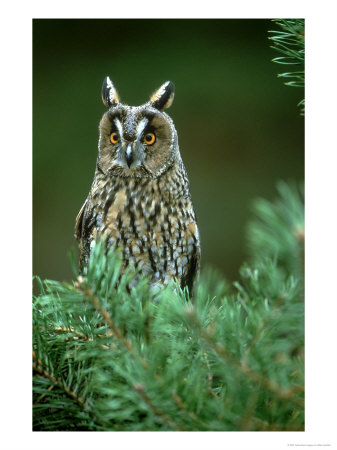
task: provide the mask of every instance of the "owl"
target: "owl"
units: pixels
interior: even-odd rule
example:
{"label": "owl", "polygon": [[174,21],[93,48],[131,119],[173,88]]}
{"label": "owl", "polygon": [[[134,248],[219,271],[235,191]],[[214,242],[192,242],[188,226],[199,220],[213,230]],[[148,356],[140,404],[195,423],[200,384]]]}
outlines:
{"label": "owl", "polygon": [[88,196],[76,218],[75,236],[79,243],[80,257],[80,270],[85,272],[91,249],[98,237],[105,237],[108,246],[114,246],[120,249],[122,256],[122,270],[131,265],[138,269],[134,273],[144,273],[152,285],[166,285],[172,280],[177,279],[182,289],[188,287],[190,294],[199,272],[200,262],[200,245],[198,228],[190,194],[188,177],[179,150],[177,132],[171,118],[163,111],[172,104],[174,96],[174,84],[167,80],[150,98],[148,102],[140,106],[130,106],[120,103],[117,92],[109,77],[105,77],[102,88],[102,100],[107,109],[100,122],[99,130],[98,154],[93,182]]}

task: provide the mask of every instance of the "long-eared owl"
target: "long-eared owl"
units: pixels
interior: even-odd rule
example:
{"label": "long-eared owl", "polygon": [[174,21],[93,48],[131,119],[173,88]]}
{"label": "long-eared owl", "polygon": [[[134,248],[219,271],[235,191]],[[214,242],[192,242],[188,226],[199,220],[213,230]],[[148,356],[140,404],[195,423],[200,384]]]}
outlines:
{"label": "long-eared owl", "polygon": [[79,242],[80,256],[80,269],[84,270],[88,263],[91,248],[98,236],[104,236],[109,246],[113,245],[121,249],[124,267],[132,264],[148,277],[151,284],[166,284],[172,279],[177,279],[182,287],[188,286],[190,293],[199,271],[200,261],[200,246],[198,229],[190,195],[188,177],[180,155],[177,132],[172,120],[163,110],[171,106],[174,96],[174,85],[168,80],[153,94],[148,102],[140,106],[128,106],[120,103],[117,92],[109,77],[105,77],[102,88],[102,101],[108,109],[104,114],[99,125],[98,155],[93,183],[88,196],[76,219],[75,236]]}

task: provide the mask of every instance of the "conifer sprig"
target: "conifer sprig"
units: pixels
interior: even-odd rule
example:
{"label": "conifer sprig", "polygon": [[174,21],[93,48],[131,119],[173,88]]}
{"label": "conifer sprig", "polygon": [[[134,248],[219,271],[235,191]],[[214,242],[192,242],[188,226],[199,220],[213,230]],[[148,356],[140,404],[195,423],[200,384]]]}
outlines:
{"label": "conifer sprig", "polygon": [[[278,30],[272,30],[268,32],[273,35],[268,38],[273,42],[272,48],[283,55],[281,56],[273,58],[272,61],[284,65],[295,65],[299,66],[299,70],[280,73],[279,72],[278,77],[285,79],[284,85],[290,86],[304,88],[305,80],[304,66],[305,60],[305,28],[304,19],[281,19],[273,21],[281,28]],[[301,114],[304,115],[304,99],[297,104],[301,107]]]}
{"label": "conifer sprig", "polygon": [[[298,224],[303,205],[297,188],[283,184],[279,198],[274,202],[255,205],[255,218],[248,230],[252,254],[251,264],[243,267],[233,288],[212,270],[203,273],[192,302],[175,284],[155,292],[144,277],[137,286],[129,287],[135,272],[131,269],[122,274],[119,255],[112,249],[105,251],[104,243],[97,243],[93,250],[86,276],[77,276],[72,284],[38,279],[42,293],[34,299],[34,430],[181,430],[218,431],[241,430],[302,430],[304,425],[303,396],[303,355],[304,337],[303,314],[303,274],[292,261],[299,258],[298,240],[294,239],[294,224]],[[287,243],[282,255],[274,245],[266,249],[262,244],[280,238]]]}

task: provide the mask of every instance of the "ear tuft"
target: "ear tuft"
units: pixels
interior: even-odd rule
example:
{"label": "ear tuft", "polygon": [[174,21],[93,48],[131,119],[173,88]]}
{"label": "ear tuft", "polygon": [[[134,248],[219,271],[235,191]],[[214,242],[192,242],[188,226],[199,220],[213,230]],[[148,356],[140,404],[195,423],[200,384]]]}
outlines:
{"label": "ear tuft", "polygon": [[154,107],[161,111],[171,106],[172,103],[174,98],[175,88],[173,83],[169,81],[166,81],[160,88],[154,92],[150,99],[150,104]]}
{"label": "ear tuft", "polygon": [[102,99],[105,106],[109,108],[118,104],[119,100],[117,92],[112,82],[109,77],[108,75],[104,80],[103,82],[102,89]]}

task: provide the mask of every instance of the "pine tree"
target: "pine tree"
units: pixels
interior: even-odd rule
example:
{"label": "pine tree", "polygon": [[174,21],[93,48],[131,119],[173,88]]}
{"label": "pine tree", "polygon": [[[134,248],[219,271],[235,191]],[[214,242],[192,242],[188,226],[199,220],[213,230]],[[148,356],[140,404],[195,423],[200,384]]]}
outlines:
{"label": "pine tree", "polygon": [[[305,24],[304,19],[280,19],[274,21],[281,29],[268,31],[273,35],[268,38],[274,43],[271,47],[284,56],[275,57],[272,61],[284,65],[297,65],[299,70],[285,72],[278,74],[278,77],[287,79],[284,84],[290,86],[304,88],[305,78],[304,70],[305,52]],[[305,101],[304,99],[299,102],[298,106],[301,106],[301,114],[304,115],[304,107]]]}
{"label": "pine tree", "polygon": [[145,278],[130,291],[127,286],[134,274],[131,269],[121,276],[119,255],[112,248],[106,253],[103,242],[98,242],[92,253],[86,278],[75,273],[76,281],[70,284],[36,278],[42,293],[34,299],[34,341],[33,358],[34,380],[34,430],[186,430],[215,431],[246,430],[304,430],[303,348],[304,344],[303,303],[303,198],[301,189],[284,183],[278,183],[279,197],[272,203],[259,199],[253,206],[254,218],[246,229],[252,259],[241,268],[239,280],[232,287],[218,274],[210,270],[203,273],[193,301],[175,284],[154,293]]}

